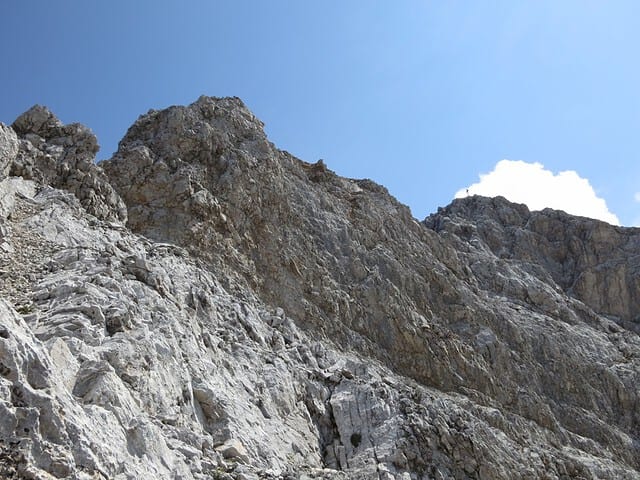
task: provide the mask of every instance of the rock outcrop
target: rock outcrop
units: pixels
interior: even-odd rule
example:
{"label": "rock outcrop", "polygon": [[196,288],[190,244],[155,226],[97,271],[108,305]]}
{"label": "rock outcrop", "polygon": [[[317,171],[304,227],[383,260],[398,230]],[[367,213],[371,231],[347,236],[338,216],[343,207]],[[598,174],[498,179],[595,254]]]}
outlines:
{"label": "rock outcrop", "polygon": [[[370,181],[340,178],[321,161],[308,164],[271,145],[260,123],[238,99],[201,97],[192,105],[145,113],[129,130],[112,159],[94,166],[95,138],[82,126],[62,126],[49,111],[37,106],[13,123],[21,144],[8,126],[0,130],[0,164],[10,165],[13,176],[0,181],[0,264],[0,473],[9,478],[154,478],[497,479],[640,478],[640,364],[638,259],[640,232],[552,211],[533,212],[502,199],[466,198],[419,222],[382,187]],[[92,178],[91,196],[76,179]]]}
{"label": "rock outcrop", "polygon": [[19,150],[10,170],[10,174],[33,180],[43,185],[48,185],[73,192],[90,214],[105,220],[126,221],[126,208],[107,180],[99,166],[95,165],[95,155],[99,148],[95,135],[86,127],[77,123],[65,125],[51,112],[45,107],[37,105],[17,118],[12,126],[20,139]]}
{"label": "rock outcrop", "polygon": [[0,180],[6,177],[17,154],[18,148],[18,140],[14,130],[0,122]]}
{"label": "rock outcrop", "polygon": [[560,211],[548,209],[541,212],[529,212],[526,206],[513,204],[500,197],[493,199],[476,197],[465,200],[457,200],[426,220],[426,224],[441,233],[452,234],[464,242],[475,236],[492,251],[493,255],[528,268],[544,282],[549,282],[549,276],[563,291],[585,303],[599,313],[607,315],[628,328],[640,332],[640,298],[637,293],[640,289],[640,258],[637,253],[640,248],[640,229],[619,227],[591,219],[572,216]]}

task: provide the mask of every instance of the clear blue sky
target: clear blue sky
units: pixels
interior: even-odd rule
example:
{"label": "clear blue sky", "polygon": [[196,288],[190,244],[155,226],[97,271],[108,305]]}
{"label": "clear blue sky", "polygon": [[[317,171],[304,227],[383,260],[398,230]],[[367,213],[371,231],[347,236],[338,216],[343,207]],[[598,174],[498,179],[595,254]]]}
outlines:
{"label": "clear blue sky", "polygon": [[330,168],[347,177],[369,177],[383,184],[419,218],[450,202],[457,190],[471,184],[503,158],[541,163],[551,171],[575,170],[589,181],[625,225],[640,219],[640,203],[633,200],[640,187],[640,1],[512,1],[403,1],[325,0],[320,2],[269,0],[188,1],[138,0],[100,2],[85,0],[4,0],[0,15],[3,69],[0,78],[0,121],[11,123],[17,115],[36,103],[48,105],[64,122],[80,121],[94,130],[103,148],[97,157],[107,159],[130,124],[148,109],[191,103],[200,95],[238,95],[264,123],[273,143],[308,162],[323,158]]}

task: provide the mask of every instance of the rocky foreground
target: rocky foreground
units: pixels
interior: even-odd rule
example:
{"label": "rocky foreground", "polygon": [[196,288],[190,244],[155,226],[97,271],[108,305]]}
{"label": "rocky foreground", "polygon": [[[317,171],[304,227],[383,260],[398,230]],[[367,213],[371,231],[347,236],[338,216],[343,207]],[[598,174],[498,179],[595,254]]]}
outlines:
{"label": "rocky foreground", "polygon": [[370,181],[339,178],[321,162],[309,164],[273,147],[260,123],[237,98],[201,98],[190,106],[149,112],[134,122],[112,159],[95,165],[96,137],[82,124],[64,125],[44,107],[33,107],[10,126],[0,125],[0,477],[11,479],[483,479],[640,479],[640,231],[549,210],[534,212],[500,198],[465,197],[419,222],[382,187]]}

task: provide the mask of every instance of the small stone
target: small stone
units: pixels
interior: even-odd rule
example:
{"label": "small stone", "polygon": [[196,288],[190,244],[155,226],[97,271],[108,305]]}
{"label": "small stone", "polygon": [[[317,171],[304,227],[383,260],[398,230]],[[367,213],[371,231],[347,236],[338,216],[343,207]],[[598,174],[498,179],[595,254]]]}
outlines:
{"label": "small stone", "polygon": [[245,462],[249,462],[249,457],[245,448],[239,440],[234,439],[227,440],[221,445],[214,449],[222,454],[225,459],[236,459]]}

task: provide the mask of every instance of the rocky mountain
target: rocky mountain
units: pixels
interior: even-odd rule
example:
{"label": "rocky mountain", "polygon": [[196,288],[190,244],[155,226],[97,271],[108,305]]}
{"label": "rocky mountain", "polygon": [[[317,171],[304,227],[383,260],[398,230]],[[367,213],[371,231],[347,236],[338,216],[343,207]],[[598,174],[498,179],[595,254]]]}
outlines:
{"label": "rocky mountain", "polygon": [[97,140],[87,127],[63,124],[47,109],[36,105],[9,126],[0,125],[0,477],[12,479],[402,479],[640,479],[640,231],[549,210],[534,212],[500,198],[471,197],[457,200],[421,222],[383,188],[371,181],[340,178],[321,161],[307,164],[268,142],[260,123],[239,99],[201,97],[195,103],[143,114],[127,132],[113,158],[95,165]]}

